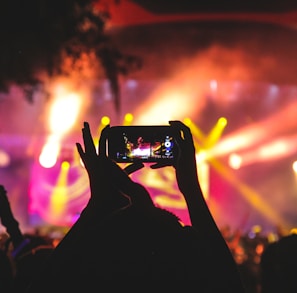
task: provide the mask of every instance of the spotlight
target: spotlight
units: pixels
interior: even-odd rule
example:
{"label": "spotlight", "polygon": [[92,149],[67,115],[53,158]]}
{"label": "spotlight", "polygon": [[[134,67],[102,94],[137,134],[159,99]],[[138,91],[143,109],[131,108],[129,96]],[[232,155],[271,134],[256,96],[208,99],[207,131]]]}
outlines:
{"label": "spotlight", "polygon": [[294,161],[292,165],[293,170],[297,175],[297,161]]}
{"label": "spotlight", "polygon": [[242,159],[238,154],[232,153],[231,155],[230,153],[229,160],[229,166],[230,166],[234,169],[238,169],[240,168],[242,163]]}
{"label": "spotlight", "polygon": [[134,117],[133,116],[131,113],[126,113],[124,117],[124,120],[123,124],[126,125],[131,125],[132,122]]}
{"label": "spotlight", "polygon": [[0,149],[0,167],[7,167],[10,163],[10,156],[5,151]]}
{"label": "spotlight", "polygon": [[61,164],[61,168],[66,171],[69,170],[70,166],[70,163],[67,161],[63,161]]}
{"label": "spotlight", "polygon": [[107,116],[103,116],[101,119],[101,124],[105,126],[109,124],[110,124],[110,118]]}
{"label": "spotlight", "polygon": [[58,144],[50,143],[44,145],[40,155],[39,158],[39,162],[42,167],[47,168],[51,168],[56,164],[58,156],[60,149]]}

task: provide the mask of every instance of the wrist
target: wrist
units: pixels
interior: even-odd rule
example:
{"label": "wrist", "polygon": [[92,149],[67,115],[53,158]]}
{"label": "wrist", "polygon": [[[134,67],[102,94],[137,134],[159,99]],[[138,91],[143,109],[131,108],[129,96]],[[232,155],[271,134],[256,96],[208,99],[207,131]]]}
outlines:
{"label": "wrist", "polygon": [[7,230],[13,230],[18,229],[19,225],[18,221],[12,216],[4,216],[6,217],[2,217],[1,220],[2,225],[6,227]]}

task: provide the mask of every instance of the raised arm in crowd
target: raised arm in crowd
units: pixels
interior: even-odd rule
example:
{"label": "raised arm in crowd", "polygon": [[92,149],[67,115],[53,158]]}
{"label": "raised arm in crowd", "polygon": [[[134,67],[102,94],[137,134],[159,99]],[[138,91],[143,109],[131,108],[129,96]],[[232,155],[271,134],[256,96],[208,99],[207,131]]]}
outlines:
{"label": "raised arm in crowd", "polygon": [[192,224],[184,226],[174,214],[155,205],[144,185],[132,180],[129,175],[145,165],[133,164],[124,169],[106,156],[105,145],[109,125],[101,132],[98,149],[96,150],[88,122],[84,124],[82,131],[83,145],[77,142],[77,148],[89,178],[90,188],[90,198],[80,217],[55,249],[45,269],[41,271],[26,292],[69,292],[81,290],[85,292],[113,292],[120,290],[136,289],[140,292],[150,289],[157,291],[161,289],[170,290],[180,288],[184,291],[238,293],[245,292],[235,261],[209,210],[198,181],[194,144],[190,129],[179,121],[171,121],[170,125],[175,130],[175,139],[179,149],[179,156],[173,166],[150,165],[151,168],[174,168],[179,189],[185,199]]}

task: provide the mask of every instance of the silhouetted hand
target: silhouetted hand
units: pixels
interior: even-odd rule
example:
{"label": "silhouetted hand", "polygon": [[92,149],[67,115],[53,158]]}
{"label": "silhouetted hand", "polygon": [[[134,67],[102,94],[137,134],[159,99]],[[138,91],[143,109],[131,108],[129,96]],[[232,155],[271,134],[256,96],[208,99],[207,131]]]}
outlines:
{"label": "silhouetted hand", "polygon": [[84,150],[80,143],[75,144],[86,169],[90,180],[91,195],[91,199],[97,203],[110,206],[117,207],[116,203],[122,203],[124,197],[136,203],[141,204],[146,203],[153,204],[148,193],[144,187],[132,181],[128,174],[129,174],[143,167],[143,164],[139,162],[128,166],[124,171],[117,163],[109,159],[106,155],[106,142],[109,125],[102,130],[99,140],[97,152],[88,123],[86,121],[82,130],[84,145]]}
{"label": "silhouetted hand", "polygon": [[[177,144],[177,156],[174,161],[173,166],[176,171],[176,176],[179,189],[183,193],[190,189],[192,190],[194,184],[196,188],[198,184],[197,169],[196,164],[195,149],[193,140],[190,128],[180,121],[169,121],[169,123],[173,129],[175,143]],[[163,168],[161,167],[171,166],[171,164],[164,162],[151,165],[150,168],[154,169]]]}
{"label": "silhouetted hand", "polygon": [[198,178],[196,162],[196,153],[195,149],[192,135],[189,127],[184,124],[180,121],[171,121],[169,122],[174,131],[175,135],[175,139],[178,146],[178,157],[174,165],[176,172],[176,176],[179,189],[182,193],[186,193],[190,190],[193,190],[193,187],[197,188],[198,184]]}
{"label": "silhouetted hand", "polygon": [[0,216],[2,224],[6,227],[12,219],[14,219],[7,196],[7,192],[4,186],[2,185],[0,185]]}
{"label": "silhouetted hand", "polygon": [[7,195],[7,191],[3,185],[0,185],[0,217],[2,225],[5,226],[6,230],[9,235],[15,249],[24,239],[23,235],[20,230],[18,221],[14,218]]}
{"label": "silhouetted hand", "polygon": [[112,168],[113,162],[107,158],[105,153],[102,147],[102,142],[105,138],[106,129],[110,126],[106,126],[103,130],[101,134],[97,153],[96,149],[90,129],[89,124],[85,121],[82,131],[84,146],[84,150],[80,143],[76,143],[77,149],[82,160],[85,168],[88,174],[90,185],[91,193],[91,197],[90,202],[101,207],[105,207],[111,210],[114,202],[115,204],[121,200],[123,196],[120,192],[117,191],[117,187],[114,181],[114,177],[112,173]]}
{"label": "silhouetted hand", "polygon": [[8,229],[12,226],[10,225],[14,225],[17,223],[13,215],[10,205],[7,195],[7,192],[4,186],[2,185],[0,185],[0,218],[3,225]]}

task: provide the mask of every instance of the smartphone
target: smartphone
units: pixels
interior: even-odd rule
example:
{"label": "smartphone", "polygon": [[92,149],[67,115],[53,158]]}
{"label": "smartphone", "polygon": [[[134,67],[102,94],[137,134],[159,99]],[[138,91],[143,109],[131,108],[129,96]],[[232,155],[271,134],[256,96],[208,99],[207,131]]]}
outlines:
{"label": "smartphone", "polygon": [[165,162],[169,164],[173,163],[177,155],[177,148],[175,143],[172,129],[170,125],[166,126],[167,125],[142,126],[139,125],[135,126],[114,126],[109,128],[107,135],[107,145],[106,149],[108,157],[119,163],[129,163],[137,161],[146,162]]}

